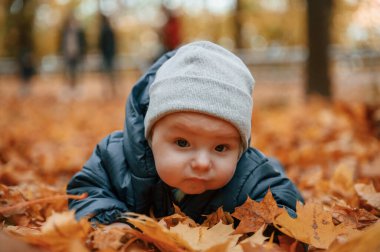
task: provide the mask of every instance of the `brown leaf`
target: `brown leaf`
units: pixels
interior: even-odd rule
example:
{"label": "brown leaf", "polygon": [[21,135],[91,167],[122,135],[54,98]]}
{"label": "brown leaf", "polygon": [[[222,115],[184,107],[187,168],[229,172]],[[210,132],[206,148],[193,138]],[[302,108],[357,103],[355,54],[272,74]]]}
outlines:
{"label": "brown leaf", "polygon": [[180,223],[188,225],[192,227],[196,227],[197,225],[195,221],[190,218],[186,216],[183,216],[179,214],[175,213],[175,214],[165,217],[162,218],[159,223],[165,222],[166,227],[173,227],[179,224]]}
{"label": "brown leaf", "polygon": [[280,235],[278,236],[279,244],[280,248],[281,248],[286,251],[293,252],[305,252],[305,250],[302,244],[298,241],[293,238],[290,237],[285,235]]}
{"label": "brown leaf", "polygon": [[213,213],[206,216],[206,220],[202,223],[202,226],[205,226],[210,228],[222,221],[222,223],[227,225],[235,223],[229,212],[224,212],[222,207],[219,207],[216,212]]}
{"label": "brown leaf", "polygon": [[276,202],[269,188],[268,191],[264,198],[260,203],[256,202],[249,198],[247,200],[244,204],[236,208],[234,213],[232,213],[232,216],[240,220],[240,222],[234,233],[237,234],[241,234],[245,233],[256,232],[259,228],[265,224],[269,224],[273,223],[275,217],[281,213],[284,209],[278,207]]}
{"label": "brown leaf", "polygon": [[378,221],[378,218],[374,215],[364,209],[352,208],[345,206],[336,205],[331,209],[332,213],[333,219],[336,225],[342,223],[348,226],[352,226],[357,229],[362,229],[368,226],[373,224]]}

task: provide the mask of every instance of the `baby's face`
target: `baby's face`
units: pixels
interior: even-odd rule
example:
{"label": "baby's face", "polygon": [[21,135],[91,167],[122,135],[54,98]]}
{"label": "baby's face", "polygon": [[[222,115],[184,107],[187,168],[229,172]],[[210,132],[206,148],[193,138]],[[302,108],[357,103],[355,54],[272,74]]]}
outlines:
{"label": "baby's face", "polygon": [[221,188],[229,182],[235,171],[238,160],[240,148],[240,136],[236,128],[226,121],[200,113],[184,112],[177,112],[164,117],[155,124],[152,134],[152,147],[157,171],[161,179],[170,186],[177,188],[187,194],[200,194],[207,190],[211,190]]}

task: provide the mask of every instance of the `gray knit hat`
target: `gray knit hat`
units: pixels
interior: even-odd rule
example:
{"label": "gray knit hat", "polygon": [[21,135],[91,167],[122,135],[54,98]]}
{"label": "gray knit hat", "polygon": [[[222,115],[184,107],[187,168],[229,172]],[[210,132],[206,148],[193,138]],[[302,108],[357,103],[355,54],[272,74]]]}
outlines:
{"label": "gray knit hat", "polygon": [[237,56],[225,49],[213,43],[204,41],[198,41],[186,45],[178,49],[175,55],[164,63],[157,72],[156,77],[149,90],[150,98],[150,103],[145,118],[145,136],[149,141],[151,128],[159,119],[171,113],[187,111],[190,112],[199,112],[223,119],[236,127],[241,135],[243,151],[245,151],[248,147],[251,130],[251,119],[253,103],[252,94],[254,84],[254,80],[250,72],[246,66]]}

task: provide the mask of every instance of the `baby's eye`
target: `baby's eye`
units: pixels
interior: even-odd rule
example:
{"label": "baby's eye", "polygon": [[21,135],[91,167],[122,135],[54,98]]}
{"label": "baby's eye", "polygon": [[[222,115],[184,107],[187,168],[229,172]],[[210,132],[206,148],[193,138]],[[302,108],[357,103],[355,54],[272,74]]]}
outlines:
{"label": "baby's eye", "polygon": [[175,141],[176,145],[183,148],[185,147],[189,147],[189,144],[187,140],[183,139],[179,139]]}
{"label": "baby's eye", "polygon": [[225,145],[217,145],[215,148],[216,151],[219,152],[223,152],[227,150],[227,146]]}

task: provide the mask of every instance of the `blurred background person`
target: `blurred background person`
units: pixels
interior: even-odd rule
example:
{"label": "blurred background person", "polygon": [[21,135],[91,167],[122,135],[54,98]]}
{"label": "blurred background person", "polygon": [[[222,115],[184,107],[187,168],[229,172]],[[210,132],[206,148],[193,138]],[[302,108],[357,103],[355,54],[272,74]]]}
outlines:
{"label": "blurred background person", "polygon": [[165,17],[166,17],[166,21],[163,26],[161,32],[161,41],[163,46],[164,52],[167,52],[176,49],[182,42],[181,29],[181,22],[178,13],[177,14],[175,10],[170,9],[162,4],[162,11]]}
{"label": "blurred background person", "polygon": [[101,13],[100,17],[101,21],[100,25],[99,40],[99,49],[101,54],[102,60],[102,69],[106,75],[108,84],[104,84],[103,86],[106,87],[105,93],[108,93],[110,97],[115,97],[117,94],[115,78],[114,67],[114,62],[116,51],[116,43],[115,34],[112,28],[109,18]]}
{"label": "blurred background person", "polygon": [[24,47],[25,48],[21,48],[19,56],[19,72],[21,80],[20,93],[21,96],[26,96],[30,94],[31,86],[31,80],[33,76],[36,72],[35,67],[32,50],[30,48]]}
{"label": "blurred background person", "polygon": [[80,25],[78,21],[73,14],[70,14],[64,23],[61,35],[60,48],[63,58],[65,66],[65,73],[68,79],[70,87],[72,92],[77,92],[77,77],[78,69],[85,55],[86,51],[86,41],[84,31]]}

